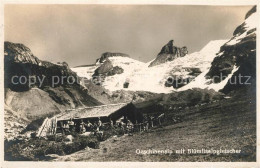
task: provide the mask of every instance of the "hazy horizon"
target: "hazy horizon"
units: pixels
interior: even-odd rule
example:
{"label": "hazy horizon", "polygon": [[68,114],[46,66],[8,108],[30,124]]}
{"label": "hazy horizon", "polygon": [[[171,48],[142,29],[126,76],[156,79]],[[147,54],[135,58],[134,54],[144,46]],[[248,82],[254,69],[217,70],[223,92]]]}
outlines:
{"label": "hazy horizon", "polygon": [[66,61],[72,67],[79,65],[92,64],[105,52],[120,52],[129,54],[131,58],[136,59],[143,62],[147,62],[155,58],[161,49],[169,40],[174,39],[175,45],[180,47],[187,46],[189,53],[195,52],[201,50],[210,40],[217,40],[230,39],[236,27],[244,21],[245,15],[252,6],[206,6],[162,5],[5,5],[5,22],[4,29],[5,41],[24,44],[31,49],[34,55],[43,60],[54,62]]}

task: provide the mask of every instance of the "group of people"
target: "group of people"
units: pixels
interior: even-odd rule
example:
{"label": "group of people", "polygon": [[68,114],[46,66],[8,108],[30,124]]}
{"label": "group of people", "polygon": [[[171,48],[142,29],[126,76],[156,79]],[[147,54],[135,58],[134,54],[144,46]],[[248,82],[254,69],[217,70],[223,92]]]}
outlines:
{"label": "group of people", "polygon": [[109,122],[103,124],[100,118],[94,122],[89,120],[84,121],[83,119],[75,121],[73,121],[72,117],[70,120],[66,122],[61,124],[62,133],[67,134],[65,133],[69,133],[76,132],[81,134],[87,132],[98,132],[103,131],[107,129],[113,129],[117,128],[121,129],[126,133],[138,132],[145,131],[154,127],[154,125],[161,125],[162,121],[164,117],[164,112],[156,117],[148,115],[144,117],[142,122],[137,122],[137,121],[134,123],[129,120],[126,116],[116,121],[109,119]]}
{"label": "group of people", "polygon": [[62,127],[62,133],[68,132],[72,133],[73,132],[81,133],[81,134],[85,132],[93,132],[98,131],[102,128],[103,124],[101,120],[100,119],[99,117],[98,120],[92,124],[88,119],[87,122],[84,122],[82,119],[78,122],[74,122],[72,118],[66,123],[64,123],[64,125]]}
{"label": "group of people", "polygon": [[156,125],[157,126],[161,126],[161,125],[165,118],[165,114],[163,113],[160,114],[155,116],[151,115],[145,115],[142,122],[137,122],[133,123],[126,119],[121,120],[117,125],[120,128],[124,130],[124,132],[128,133],[135,132],[139,132],[146,131],[152,128]]}

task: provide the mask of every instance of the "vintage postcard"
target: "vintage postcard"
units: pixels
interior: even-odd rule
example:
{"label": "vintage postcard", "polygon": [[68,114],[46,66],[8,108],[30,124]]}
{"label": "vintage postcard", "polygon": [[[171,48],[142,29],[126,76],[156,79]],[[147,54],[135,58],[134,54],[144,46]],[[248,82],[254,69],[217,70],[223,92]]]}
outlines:
{"label": "vintage postcard", "polygon": [[86,1],[63,3],[55,1],[51,3],[15,2],[3,1],[2,6],[3,11],[1,16],[3,20],[2,33],[2,86],[2,128],[3,132],[2,167],[51,166],[61,167],[90,166],[133,167],[137,166],[164,167],[178,166],[183,167],[201,166],[214,167],[257,167],[257,122],[257,32],[260,19],[257,2],[237,1],[218,2],[192,1],[174,3],[153,1],[149,2],[125,2],[113,1],[104,3]]}

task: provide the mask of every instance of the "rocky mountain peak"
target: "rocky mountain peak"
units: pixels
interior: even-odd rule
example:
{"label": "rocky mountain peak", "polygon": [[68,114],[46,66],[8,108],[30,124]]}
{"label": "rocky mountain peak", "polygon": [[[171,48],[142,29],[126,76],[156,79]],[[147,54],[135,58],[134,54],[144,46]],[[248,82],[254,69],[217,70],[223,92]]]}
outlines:
{"label": "rocky mountain peak", "polygon": [[27,63],[36,64],[38,65],[40,61],[37,57],[34,56],[29,48],[22,44],[18,43],[4,42],[4,51],[5,58],[3,59],[11,61],[18,63]]}
{"label": "rocky mountain peak", "polygon": [[160,52],[157,56],[157,57],[161,55],[162,54],[173,54],[176,48],[173,46],[174,40],[170,40],[165,46],[164,45]]}
{"label": "rocky mountain peak", "polygon": [[[4,45],[4,62],[5,68],[4,66],[5,78],[5,87],[10,89],[14,91],[28,91],[32,87],[39,87],[52,86],[54,80],[53,76],[59,77],[66,76],[72,76],[76,78],[76,73],[71,70],[66,62],[59,63],[55,64],[47,61],[43,61],[39,59],[35,56],[33,54],[29,48],[22,44],[17,43],[5,42]],[[26,81],[25,83],[14,84],[12,81],[12,76],[24,76]],[[37,81],[34,85],[30,85],[29,80],[30,77],[36,77]],[[68,80],[64,80],[64,82],[60,80],[56,86],[65,85]],[[38,78],[44,76],[46,77],[41,85]],[[77,81],[74,82],[77,86],[78,85]]]}
{"label": "rocky mountain peak", "polygon": [[102,54],[100,58],[96,60],[96,63],[103,63],[108,59],[106,58],[113,57],[119,57],[117,56],[125,57],[129,57],[129,55],[124,53],[112,52],[106,52]]}
{"label": "rocky mountain peak", "polygon": [[155,60],[150,63],[149,67],[155,66],[169,61],[173,61],[175,59],[179,57],[184,57],[188,52],[188,51],[186,46],[179,48],[181,47],[174,46],[174,40],[170,40],[165,46],[163,46],[161,50],[157,56]]}
{"label": "rocky mountain peak", "polygon": [[246,19],[254,13],[256,12],[256,6],[255,6],[251,8],[247,13],[245,17],[245,19]]}

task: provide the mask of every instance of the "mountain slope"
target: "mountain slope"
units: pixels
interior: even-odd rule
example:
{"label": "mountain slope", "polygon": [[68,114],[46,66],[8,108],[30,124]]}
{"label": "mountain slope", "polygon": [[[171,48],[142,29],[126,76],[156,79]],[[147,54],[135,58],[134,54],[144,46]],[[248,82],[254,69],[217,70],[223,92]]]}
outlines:
{"label": "mountain slope", "polygon": [[[5,104],[11,109],[19,113],[30,120],[32,120],[61,112],[68,108],[74,108],[80,106],[92,106],[102,104],[90,96],[89,96],[86,90],[76,81],[69,81],[73,78],[77,79],[77,74],[70,70],[70,69],[66,63],[54,64],[46,61],[42,61],[33,55],[29,48],[21,44],[17,44],[9,42],[5,42],[5,51],[4,63],[5,69]],[[17,80],[20,79],[25,79],[28,81]],[[57,81],[58,78],[63,80]]]}
{"label": "mountain slope", "polygon": [[230,40],[220,47],[220,49],[217,55],[214,59],[209,70],[209,71],[203,73],[199,76],[193,82],[180,89],[183,90],[197,87],[202,88],[214,89],[217,91],[222,90],[222,92],[227,93],[233,90],[237,90],[238,88],[242,88],[246,87],[251,86],[255,87],[256,75],[256,30],[257,22],[256,7],[253,7],[246,15],[246,20],[240,25],[236,29],[233,34],[233,36]]}

